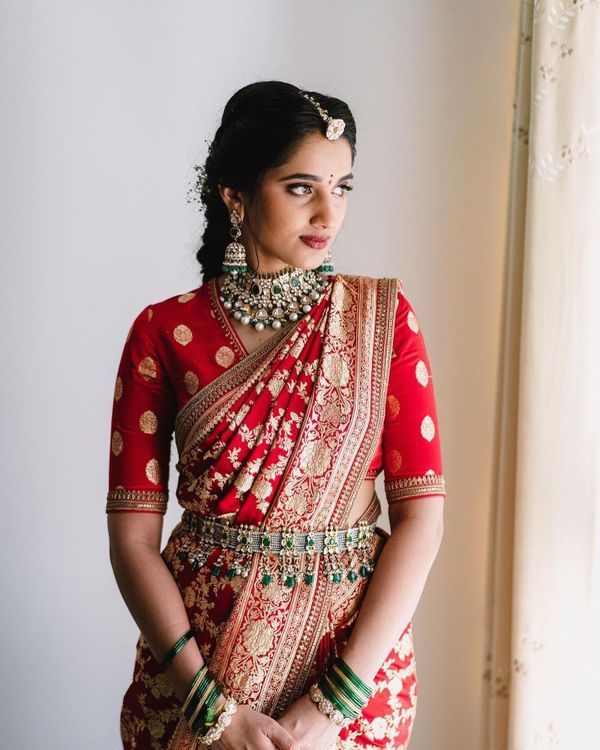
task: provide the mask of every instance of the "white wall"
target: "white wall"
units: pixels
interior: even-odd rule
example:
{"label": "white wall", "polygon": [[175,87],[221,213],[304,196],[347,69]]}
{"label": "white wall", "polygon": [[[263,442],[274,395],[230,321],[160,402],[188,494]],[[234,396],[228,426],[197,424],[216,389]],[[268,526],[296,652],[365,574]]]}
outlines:
{"label": "white wall", "polygon": [[[105,513],[110,416],[115,369],[129,322],[144,305],[198,285],[200,276],[193,256],[202,218],[185,201],[192,165],[213,135],[224,103],[238,87],[257,79],[277,78],[346,98],[358,120],[358,152],[350,211],[334,247],[337,271],[402,277],[425,334],[435,380],[448,491],[445,537],[414,621],[420,683],[419,703],[411,750],[478,748],[481,732],[485,574],[510,133],[517,30],[516,0],[503,5],[492,0],[415,3],[231,1],[224,3],[136,1],[17,0],[1,3],[0,52],[3,72],[1,269],[2,373],[1,467],[3,480],[2,611],[3,674],[0,683],[0,746],[7,749],[32,750],[47,743],[62,750],[118,748],[118,710],[132,671],[137,630],[119,594],[109,565]],[[165,539],[179,516],[174,499],[165,522]]]}

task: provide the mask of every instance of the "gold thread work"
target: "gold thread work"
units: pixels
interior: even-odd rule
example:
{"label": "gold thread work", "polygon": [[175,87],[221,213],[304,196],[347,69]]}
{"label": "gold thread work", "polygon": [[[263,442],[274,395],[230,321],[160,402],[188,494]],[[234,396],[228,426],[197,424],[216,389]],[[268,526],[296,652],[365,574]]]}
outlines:
{"label": "gold thread work", "polygon": [[435,494],[446,495],[444,475],[432,473],[419,476],[414,476],[384,481],[385,493],[389,504],[401,501],[411,497],[416,497],[424,495],[431,495]]}
{"label": "gold thread work", "polygon": [[163,491],[141,490],[129,490],[121,488],[108,491],[107,496],[106,513],[133,510],[151,512],[157,512],[165,515],[167,509],[168,493]]}

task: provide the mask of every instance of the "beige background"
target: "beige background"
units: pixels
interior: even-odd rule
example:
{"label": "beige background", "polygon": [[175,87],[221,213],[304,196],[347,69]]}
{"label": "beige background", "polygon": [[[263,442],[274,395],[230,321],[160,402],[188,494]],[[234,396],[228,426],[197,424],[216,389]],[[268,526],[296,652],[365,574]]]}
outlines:
{"label": "beige background", "polygon": [[[239,87],[256,79],[278,78],[347,99],[358,121],[356,179],[346,223],[333,248],[337,271],[400,277],[420,319],[433,370],[448,491],[445,537],[414,621],[420,686],[412,750],[477,748],[481,746],[484,657],[483,629],[492,461],[513,92],[516,63],[517,11],[516,2],[334,3],[228,2],[39,2],[16,0],[1,5],[0,52],[3,71],[1,272],[3,409],[0,455],[4,494],[3,597],[2,640],[5,648],[0,746],[28,750],[47,742],[62,749],[107,750],[118,747],[118,710],[131,676],[137,630],[120,597],[110,569],[104,511],[113,384],[120,351],[131,320],[144,305],[199,285],[198,268],[193,257],[202,219],[184,200],[194,161],[203,157],[227,98]],[[163,539],[179,516],[173,494]]]}

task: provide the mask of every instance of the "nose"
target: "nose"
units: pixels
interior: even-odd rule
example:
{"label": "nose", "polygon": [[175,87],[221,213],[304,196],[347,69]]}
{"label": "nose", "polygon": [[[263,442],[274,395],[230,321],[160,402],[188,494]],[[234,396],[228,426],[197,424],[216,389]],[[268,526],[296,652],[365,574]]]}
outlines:
{"label": "nose", "polygon": [[330,196],[326,195],[319,198],[321,199],[313,204],[315,208],[311,224],[312,223],[325,228],[330,228],[334,226],[336,213],[334,205],[334,198]]}

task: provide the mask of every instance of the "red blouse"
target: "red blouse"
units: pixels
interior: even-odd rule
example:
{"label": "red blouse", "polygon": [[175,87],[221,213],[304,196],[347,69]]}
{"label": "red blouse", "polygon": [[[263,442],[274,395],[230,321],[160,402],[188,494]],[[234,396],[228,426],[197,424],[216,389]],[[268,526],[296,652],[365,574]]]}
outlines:
{"label": "red blouse", "polygon": [[[219,299],[214,278],[193,290],[146,306],[134,319],[126,338],[116,377],[111,426],[107,512],[130,511],[165,513],[167,508],[170,453],[176,414],[192,396],[233,364],[249,355]],[[400,282],[384,424],[377,450],[365,478],[374,479],[383,469],[386,498],[390,504],[426,495],[445,495],[445,489],[435,397],[430,366],[422,333],[415,313]]]}

